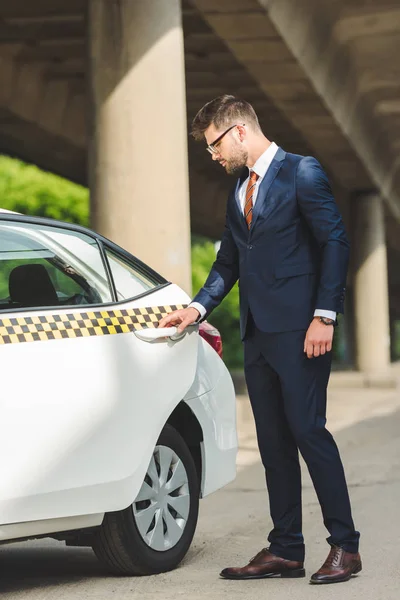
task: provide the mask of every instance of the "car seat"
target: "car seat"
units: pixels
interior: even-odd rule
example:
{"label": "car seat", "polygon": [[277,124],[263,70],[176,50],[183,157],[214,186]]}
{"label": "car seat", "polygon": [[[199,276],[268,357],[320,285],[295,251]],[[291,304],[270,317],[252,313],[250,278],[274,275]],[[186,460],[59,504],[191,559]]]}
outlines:
{"label": "car seat", "polygon": [[27,264],[16,267],[10,272],[9,281],[9,291],[11,303],[23,307],[57,306],[58,300],[56,291],[46,268],[41,264]]}

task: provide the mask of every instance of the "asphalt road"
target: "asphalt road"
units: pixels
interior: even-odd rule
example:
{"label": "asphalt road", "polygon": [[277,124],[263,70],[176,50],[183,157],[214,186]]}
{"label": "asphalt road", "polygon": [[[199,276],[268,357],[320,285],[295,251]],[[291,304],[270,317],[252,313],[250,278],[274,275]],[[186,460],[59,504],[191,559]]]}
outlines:
{"label": "asphalt road", "polygon": [[[0,593],[2,599],[40,600],[47,599],[67,600],[78,598],[83,600],[122,599],[129,598],[173,600],[224,599],[259,600],[263,598],[307,600],[315,598],[348,600],[358,598],[366,600],[400,600],[400,390],[365,390],[349,387],[331,389],[329,404],[329,427],[335,434],[344,462],[348,480],[356,525],[361,532],[362,573],[347,583],[327,586],[311,586],[306,579],[276,579],[238,582],[219,579],[218,574],[222,567],[244,564],[266,544],[266,538],[270,525],[263,473],[259,463],[251,417],[246,398],[240,397],[238,403],[240,440],[239,469],[235,482],[201,502],[199,525],[193,545],[181,567],[173,572],[152,577],[130,578],[113,577],[104,572],[90,550],[85,548],[67,548],[60,542],[41,540],[0,547]],[[307,577],[320,567],[329,549],[325,541],[327,534],[322,524],[319,506],[309,478],[305,472],[303,483],[304,531],[307,548]]]}

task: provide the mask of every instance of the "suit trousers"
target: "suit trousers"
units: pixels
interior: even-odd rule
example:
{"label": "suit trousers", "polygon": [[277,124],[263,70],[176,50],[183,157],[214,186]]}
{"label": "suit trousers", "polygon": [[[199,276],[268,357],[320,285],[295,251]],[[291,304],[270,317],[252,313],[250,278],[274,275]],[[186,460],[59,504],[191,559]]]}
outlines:
{"label": "suit trousers", "polygon": [[305,330],[279,333],[266,333],[258,330],[250,314],[244,342],[245,376],[255,421],[260,454],[265,470],[273,528],[269,535],[270,551],[276,555],[290,560],[303,561],[305,551],[302,530],[301,477],[298,452],[299,450],[308,468],[322,511],[324,523],[329,533],[328,543],[342,547],[346,552],[358,552],[359,534],[354,527],[345,475],[337,446],[332,436],[326,428],[326,408],[327,388],[331,366],[331,352],[317,358],[308,359],[304,351]]}

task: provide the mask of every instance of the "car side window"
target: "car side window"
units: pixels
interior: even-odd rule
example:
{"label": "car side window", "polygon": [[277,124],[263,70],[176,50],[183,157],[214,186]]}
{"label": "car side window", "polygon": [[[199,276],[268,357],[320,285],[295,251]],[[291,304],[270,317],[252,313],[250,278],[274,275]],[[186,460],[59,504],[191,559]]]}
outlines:
{"label": "car side window", "polygon": [[0,223],[0,311],[18,309],[25,310],[30,308],[71,306],[107,303],[112,301],[112,294],[96,240],[82,233],[34,224],[4,221]]}
{"label": "car side window", "polygon": [[133,264],[108,248],[104,248],[106,253],[117,294],[117,300],[120,301],[140,295],[156,287],[159,283],[154,281]]}

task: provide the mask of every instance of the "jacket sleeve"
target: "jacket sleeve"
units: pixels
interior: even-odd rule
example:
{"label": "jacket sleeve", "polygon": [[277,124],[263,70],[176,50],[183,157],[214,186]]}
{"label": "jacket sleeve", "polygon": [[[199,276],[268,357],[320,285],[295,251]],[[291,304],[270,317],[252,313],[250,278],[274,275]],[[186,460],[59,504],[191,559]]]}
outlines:
{"label": "jacket sleeve", "polygon": [[331,188],[326,174],[317,160],[311,157],[304,157],[298,164],[296,176],[296,190],[298,206],[320,249],[320,275],[315,308],[329,310],[343,313],[344,298],[349,257],[349,245],[342,218],[332,194]]}
{"label": "jacket sleeve", "polygon": [[229,225],[229,219],[227,215],[223,237],[222,235],[221,244],[215,261],[204,285],[192,300],[202,305],[207,310],[207,315],[220,304],[223,299],[229,292],[238,279],[239,270],[238,257],[238,250],[233,238]]}

